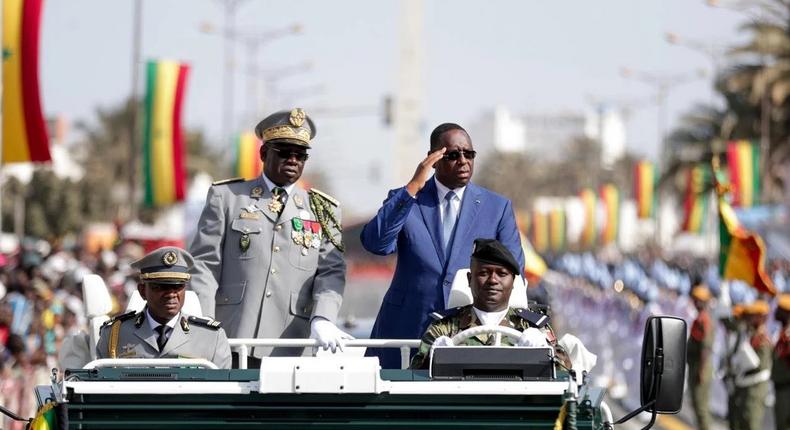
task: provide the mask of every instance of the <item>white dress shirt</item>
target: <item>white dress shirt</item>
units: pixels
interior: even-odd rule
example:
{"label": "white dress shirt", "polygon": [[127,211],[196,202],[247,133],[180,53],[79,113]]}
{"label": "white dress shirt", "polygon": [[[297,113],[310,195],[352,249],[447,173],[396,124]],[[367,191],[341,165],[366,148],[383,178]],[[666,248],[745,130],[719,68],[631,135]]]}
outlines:
{"label": "white dress shirt", "polygon": [[[263,172],[261,175],[265,184],[270,192],[273,192],[273,189],[279,185],[274,184]],[[284,189],[288,196],[290,196],[291,195],[293,190],[296,185],[297,184],[294,183],[280,187]]]}

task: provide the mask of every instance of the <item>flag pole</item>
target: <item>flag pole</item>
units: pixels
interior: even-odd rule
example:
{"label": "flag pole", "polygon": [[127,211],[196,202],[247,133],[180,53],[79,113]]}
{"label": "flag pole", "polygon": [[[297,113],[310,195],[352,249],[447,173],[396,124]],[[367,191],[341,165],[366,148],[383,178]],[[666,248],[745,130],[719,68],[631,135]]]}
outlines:
{"label": "flag pole", "polygon": [[137,129],[138,103],[137,99],[139,75],[140,49],[141,30],[142,24],[142,0],[134,0],[133,11],[132,57],[131,62],[131,87],[130,104],[129,149],[129,175],[128,179],[129,195],[129,206],[128,221],[137,219],[137,168],[138,160]]}

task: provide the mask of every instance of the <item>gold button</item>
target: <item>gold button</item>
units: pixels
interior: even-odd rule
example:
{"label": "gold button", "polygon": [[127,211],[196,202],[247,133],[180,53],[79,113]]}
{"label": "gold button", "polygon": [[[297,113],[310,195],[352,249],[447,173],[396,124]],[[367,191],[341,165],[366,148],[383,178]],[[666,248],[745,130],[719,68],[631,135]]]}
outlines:
{"label": "gold button", "polygon": [[270,273],[274,274],[276,273],[276,269],[274,268],[273,267],[270,271]]}
{"label": "gold button", "polygon": [[308,250],[305,248],[303,248],[301,252],[302,255],[304,256],[308,255]]}
{"label": "gold button", "polygon": [[280,231],[282,228],[282,226],[281,225],[277,225],[275,228],[276,231]]}
{"label": "gold button", "polygon": [[267,296],[265,297],[271,297],[272,293],[271,291],[267,291],[265,295]]}
{"label": "gold button", "polygon": [[274,246],[273,250],[274,252],[278,252],[280,251],[280,247],[278,246]]}
{"label": "gold button", "polygon": [[250,231],[249,228],[245,228],[244,230],[245,232],[249,232]]}

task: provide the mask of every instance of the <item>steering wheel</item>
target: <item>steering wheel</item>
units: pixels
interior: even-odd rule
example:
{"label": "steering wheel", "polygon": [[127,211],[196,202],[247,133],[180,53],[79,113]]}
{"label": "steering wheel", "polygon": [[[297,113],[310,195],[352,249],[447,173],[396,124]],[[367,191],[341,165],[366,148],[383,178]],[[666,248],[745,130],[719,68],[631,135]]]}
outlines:
{"label": "steering wheel", "polygon": [[[501,326],[478,326],[469,328],[453,336],[451,340],[454,345],[459,345],[469,338],[475,336],[482,334],[500,334],[512,339],[517,342],[522,334],[520,331],[509,327]],[[495,345],[499,345],[499,338],[498,336]]]}

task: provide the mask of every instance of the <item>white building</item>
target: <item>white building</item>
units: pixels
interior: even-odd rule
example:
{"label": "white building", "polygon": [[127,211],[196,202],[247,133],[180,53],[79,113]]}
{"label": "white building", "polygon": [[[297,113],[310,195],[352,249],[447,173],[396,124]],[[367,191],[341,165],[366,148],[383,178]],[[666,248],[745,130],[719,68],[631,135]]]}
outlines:
{"label": "white building", "polygon": [[617,160],[624,156],[626,148],[626,125],[621,111],[601,103],[595,111],[588,112],[584,129],[584,135],[591,139],[597,140],[601,145],[601,162],[604,167],[611,168]]}

